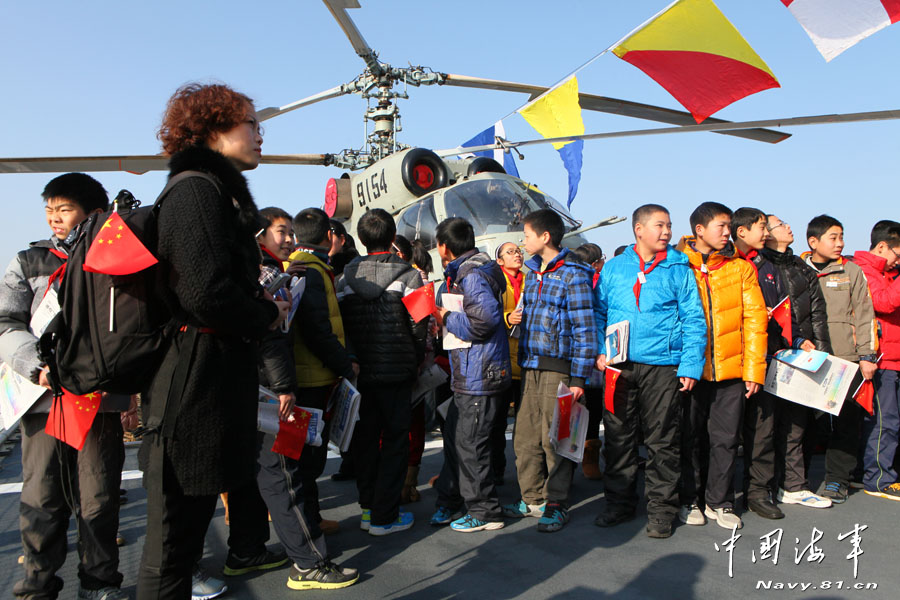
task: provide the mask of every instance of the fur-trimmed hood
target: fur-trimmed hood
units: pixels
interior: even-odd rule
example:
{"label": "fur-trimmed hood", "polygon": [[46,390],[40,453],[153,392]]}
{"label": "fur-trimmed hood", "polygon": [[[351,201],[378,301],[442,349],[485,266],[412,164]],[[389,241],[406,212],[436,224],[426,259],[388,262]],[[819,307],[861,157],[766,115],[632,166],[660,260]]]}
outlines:
{"label": "fur-trimmed hood", "polygon": [[265,224],[259,213],[249,189],[247,180],[223,154],[204,146],[194,146],[177,153],[171,157],[169,163],[170,171],[169,178],[185,171],[192,170],[202,171],[211,175],[221,183],[222,187],[221,191],[230,195],[239,213],[239,222],[243,231],[254,236]]}

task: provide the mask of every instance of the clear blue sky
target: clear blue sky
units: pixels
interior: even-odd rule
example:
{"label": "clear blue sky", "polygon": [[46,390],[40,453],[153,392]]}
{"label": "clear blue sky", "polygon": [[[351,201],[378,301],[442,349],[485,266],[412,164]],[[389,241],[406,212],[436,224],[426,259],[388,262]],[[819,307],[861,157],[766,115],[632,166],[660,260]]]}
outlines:
{"label": "clear blue sky", "polygon": [[[179,85],[193,80],[226,82],[256,99],[257,107],[281,105],[354,79],[363,67],[324,5],[316,1],[160,1],[147,3],[46,1],[32,3],[18,2],[6,6],[0,38],[2,69],[0,157],[159,153],[155,132],[166,100]],[[656,201],[671,208],[677,236],[687,231],[690,211],[701,201],[716,200],[735,208],[749,204],[776,213],[794,226],[797,250],[805,250],[804,229],[810,217],[826,211],[845,222],[848,251],[867,247],[868,231],[878,218],[897,218],[896,185],[900,144],[900,122],[794,127],[794,137],[775,146],[707,133],[586,142],[581,190],[572,207],[576,217],[586,222],[629,213],[639,204]],[[550,85],[668,4],[669,0],[555,2],[362,0],[363,9],[349,12],[382,60],[395,65],[420,64],[445,72]],[[900,25],[881,31],[827,64],[780,0],[718,0],[718,5],[772,69],[783,87],[743,99],[715,115],[732,121],[900,108],[896,58],[900,53]],[[410,100],[400,102],[403,143],[434,148],[454,147],[522,104],[524,96],[500,92],[431,87],[410,90]],[[364,101],[348,95],[267,121],[263,153],[335,152],[362,144]],[[4,174],[0,176],[0,261],[4,264],[30,241],[48,236],[39,192],[52,175]],[[341,173],[335,168],[263,166],[248,175],[259,206],[278,205],[292,212],[322,203],[326,180]],[[579,75],[582,91],[673,108],[681,108],[664,90],[638,70],[609,53]],[[556,152],[549,147],[527,149],[519,173],[562,201],[566,195],[566,175]],[[164,174],[95,173],[112,195],[124,187],[148,203],[164,185]],[[649,123],[585,112],[587,132],[652,127]],[[632,239],[629,225],[623,223],[588,235],[608,252]],[[538,137],[519,115],[505,120],[510,139]]]}

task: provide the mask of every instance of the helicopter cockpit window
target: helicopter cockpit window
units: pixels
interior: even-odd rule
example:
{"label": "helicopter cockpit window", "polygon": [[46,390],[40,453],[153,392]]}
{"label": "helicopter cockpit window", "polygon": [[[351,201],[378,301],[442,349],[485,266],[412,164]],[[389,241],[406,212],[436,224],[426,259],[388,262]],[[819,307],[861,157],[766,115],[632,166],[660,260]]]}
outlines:
{"label": "helicopter cockpit window", "polygon": [[469,221],[472,225],[476,236],[495,234],[509,232],[523,231],[523,218],[536,207],[509,181],[496,179],[486,179],[462,183],[445,192],[444,197],[445,210],[448,217],[461,217]]}
{"label": "helicopter cockpit window", "polygon": [[436,219],[432,195],[421,200],[404,211],[397,222],[397,233],[412,241],[416,239],[420,239],[428,250],[433,249],[436,245],[434,235],[438,224]]}
{"label": "helicopter cockpit window", "polygon": [[566,231],[570,231],[581,226],[581,222],[574,219],[568,211],[556,200],[550,196],[544,194],[534,186],[523,183],[518,184],[527,195],[538,204],[539,208],[550,208],[559,213],[564,223]]}

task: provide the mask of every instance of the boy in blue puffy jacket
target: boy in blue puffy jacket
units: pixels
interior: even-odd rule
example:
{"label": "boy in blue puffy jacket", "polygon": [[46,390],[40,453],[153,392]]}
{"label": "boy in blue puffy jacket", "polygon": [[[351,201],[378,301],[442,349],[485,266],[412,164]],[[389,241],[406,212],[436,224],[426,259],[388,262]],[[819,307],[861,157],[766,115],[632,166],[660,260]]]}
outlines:
{"label": "boy in blue puffy jacket", "polygon": [[568,521],[568,494],[576,463],[557,455],[549,440],[549,432],[557,400],[558,385],[563,382],[571,389],[575,400],[581,400],[596,354],[597,339],[592,316],[591,286],[594,272],[590,267],[572,259],[567,248],[560,249],[565,227],[556,211],[545,209],[529,213],[524,219],[525,251],[532,256],[526,263],[529,270],[524,283],[522,320],[518,356],[523,392],[513,437],[518,480],[522,496],[519,502],[504,507],[504,514],[511,517],[539,516],[538,531],[553,532],[560,530]]}
{"label": "boy in blue puffy jacket", "polygon": [[[704,368],[707,327],[697,285],[686,256],[669,245],[671,238],[671,222],[667,208],[649,203],[635,210],[632,220],[636,243],[620,255],[606,263],[594,299],[594,316],[600,339],[605,339],[606,327],[626,320],[629,324],[627,360],[615,366],[621,370],[614,392],[614,412],[607,411],[604,416],[606,442],[605,509],[594,522],[597,526],[610,527],[633,518],[638,500],[636,486],[638,466],[637,429],[640,422],[648,452],[644,486],[648,499],[648,537],[665,538],[671,535],[672,523],[679,509],[678,484],[680,473],[680,392],[690,391],[701,377]],[[606,348],[601,342],[596,363],[598,370],[606,369]]]}
{"label": "boy in blue puffy jacket", "polygon": [[[439,309],[440,319],[447,330],[470,346],[450,350],[452,399],[444,426],[444,464],[435,485],[439,497],[431,524],[437,526],[449,523],[454,531],[469,532],[498,529],[504,526],[491,463],[491,432],[501,410],[505,415],[505,391],[511,384],[509,348],[500,297],[507,285],[499,265],[486,254],[476,251],[473,227],[466,219],[455,217],[444,220],[436,229],[437,249],[445,266],[446,291],[442,296],[457,294],[462,296],[462,310],[450,311],[443,307]],[[467,513],[454,521],[452,517],[464,507]]]}

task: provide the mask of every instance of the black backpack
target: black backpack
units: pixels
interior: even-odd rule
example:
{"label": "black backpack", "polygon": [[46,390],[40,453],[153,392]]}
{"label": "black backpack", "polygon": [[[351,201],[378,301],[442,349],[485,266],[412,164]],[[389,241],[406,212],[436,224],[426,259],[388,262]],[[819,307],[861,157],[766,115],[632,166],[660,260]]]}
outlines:
{"label": "black backpack", "polygon": [[[91,216],[76,228],[68,259],[58,292],[60,311],[42,336],[40,343],[42,358],[50,368],[50,379],[56,392],[60,386],[78,395],[98,391],[130,395],[145,391],[161,364],[167,341],[176,329],[161,292],[167,283],[158,264],[130,275],[116,276],[83,270],[86,254],[112,211]],[[213,177],[199,171],[185,171],[171,178],[153,205],[141,207],[117,201],[116,212],[150,252],[156,256],[158,211],[164,198],[177,183],[189,177],[201,177],[220,187]]]}

